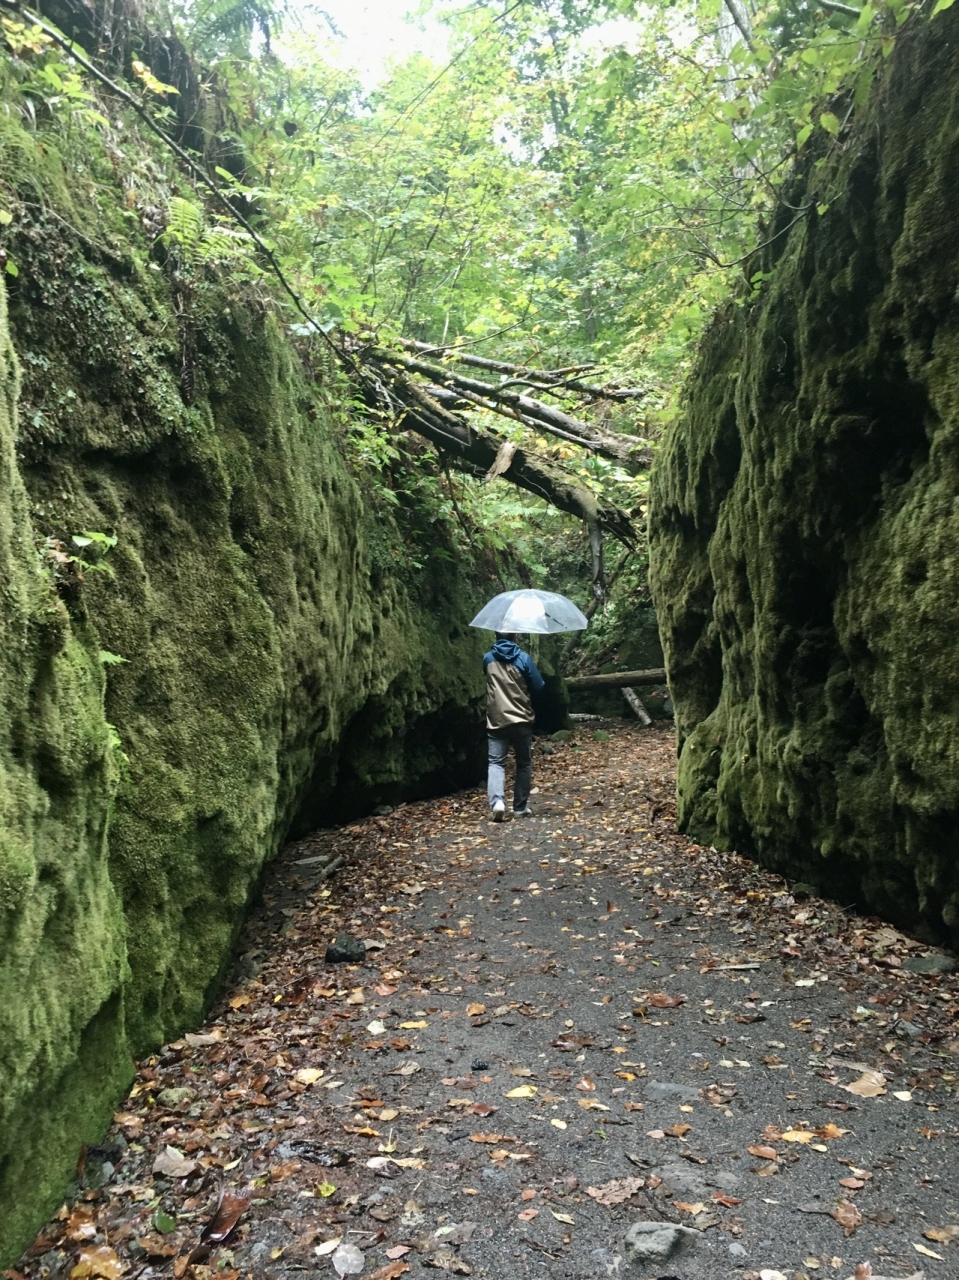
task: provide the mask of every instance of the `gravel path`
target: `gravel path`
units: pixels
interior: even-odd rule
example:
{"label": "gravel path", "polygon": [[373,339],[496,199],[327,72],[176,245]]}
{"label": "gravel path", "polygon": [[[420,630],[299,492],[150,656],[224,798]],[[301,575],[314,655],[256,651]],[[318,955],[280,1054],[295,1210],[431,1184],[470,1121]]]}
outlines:
{"label": "gravel path", "polygon": [[[612,722],[536,748],[534,818],[493,826],[479,791],[412,805],[290,846],[279,860],[241,940],[235,969],[207,1025],[145,1062],[104,1146],[88,1151],[76,1195],[13,1275],[285,1279],[353,1266],[378,1279],[439,1273],[505,1277],[790,1277],[959,1277],[959,1203],[956,1196],[959,980],[909,971],[929,949],[880,922],[796,891],[744,859],[695,846],[674,830],[672,734],[663,725],[647,730]],[[366,964],[325,964],[325,946],[342,930],[368,942]],[[627,1227],[649,1221],[640,1254],[624,1245]]]}

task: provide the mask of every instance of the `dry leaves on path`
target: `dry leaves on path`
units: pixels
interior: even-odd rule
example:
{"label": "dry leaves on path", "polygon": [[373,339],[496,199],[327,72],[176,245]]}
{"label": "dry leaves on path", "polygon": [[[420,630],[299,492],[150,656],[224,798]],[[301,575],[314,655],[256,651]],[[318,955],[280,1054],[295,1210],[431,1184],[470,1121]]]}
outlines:
{"label": "dry leaves on path", "polygon": [[928,1239],[940,1243],[948,1245],[959,1238],[959,1226],[952,1225],[944,1228],[933,1228],[925,1230],[922,1234]]}
{"label": "dry leaves on path", "polygon": [[862,1223],[862,1216],[859,1210],[853,1203],[846,1201],[840,1201],[831,1212],[830,1216],[843,1228],[846,1238],[851,1237]]}
{"label": "dry leaves on path", "polygon": [[641,1177],[624,1177],[612,1180],[599,1186],[591,1186],[586,1188],[586,1194],[598,1203],[608,1206],[618,1205],[624,1203],[640,1191],[645,1185],[645,1179]]}
{"label": "dry leaves on path", "polygon": [[106,1245],[91,1245],[81,1249],[78,1261],[70,1273],[72,1280],[83,1280],[97,1278],[101,1280],[120,1280],[123,1270],[123,1264],[114,1250]]}

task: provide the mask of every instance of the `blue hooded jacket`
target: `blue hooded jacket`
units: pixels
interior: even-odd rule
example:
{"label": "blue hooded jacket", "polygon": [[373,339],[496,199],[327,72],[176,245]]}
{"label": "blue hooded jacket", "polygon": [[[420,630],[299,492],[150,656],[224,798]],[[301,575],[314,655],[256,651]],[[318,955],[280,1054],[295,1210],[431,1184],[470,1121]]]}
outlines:
{"label": "blue hooded jacket", "polygon": [[533,721],[533,708],[530,696],[545,688],[545,682],[532,659],[512,640],[498,639],[491,650],[484,655],[483,663],[487,678],[487,727],[493,731],[510,724],[527,723]]}

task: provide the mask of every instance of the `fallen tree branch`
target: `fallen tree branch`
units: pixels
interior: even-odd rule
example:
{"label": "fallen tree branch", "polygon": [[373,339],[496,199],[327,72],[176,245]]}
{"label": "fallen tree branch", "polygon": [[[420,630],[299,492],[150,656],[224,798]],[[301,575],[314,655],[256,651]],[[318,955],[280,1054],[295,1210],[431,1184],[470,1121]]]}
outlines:
{"label": "fallen tree branch", "polygon": [[439,347],[410,339],[400,339],[400,345],[406,350],[442,358],[461,364],[513,376],[528,385],[539,384],[542,390],[568,389],[599,399],[620,402],[641,398],[646,394],[643,390],[587,384],[571,376],[596,368],[595,364],[571,366],[555,370],[532,369],[514,363],[478,356],[454,347]]}
{"label": "fallen tree branch", "polygon": [[613,688],[630,688],[638,686],[666,684],[666,673],[664,668],[571,677],[565,681],[569,691],[590,689]]}
{"label": "fallen tree branch", "polygon": [[483,407],[507,417],[518,419],[532,429],[549,433],[587,448],[617,463],[635,474],[648,470],[651,460],[646,442],[636,437],[600,433],[590,424],[575,418],[559,409],[525,395],[479,379],[466,377],[442,366],[381,348],[375,348],[364,353],[366,358],[381,366],[391,364],[429,379],[431,385],[437,385],[471,400],[479,396]]}
{"label": "fallen tree branch", "polygon": [[[502,439],[477,430],[464,418],[443,406],[423,386],[394,365],[385,364],[379,369],[385,387],[379,386],[379,380],[364,374],[364,389],[370,407],[385,412],[400,404],[397,423],[425,437],[438,447],[455,467],[475,476],[486,476],[501,456]],[[503,478],[557,508],[581,519],[590,527],[597,525],[629,547],[633,547],[635,534],[629,516],[621,508],[600,499],[588,489],[567,478],[558,468],[518,447],[502,473]]]}

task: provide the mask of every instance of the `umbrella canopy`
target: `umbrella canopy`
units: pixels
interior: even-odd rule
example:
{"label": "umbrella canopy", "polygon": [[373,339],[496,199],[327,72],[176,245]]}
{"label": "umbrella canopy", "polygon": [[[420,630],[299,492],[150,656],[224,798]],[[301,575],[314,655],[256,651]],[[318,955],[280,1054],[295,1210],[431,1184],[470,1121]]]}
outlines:
{"label": "umbrella canopy", "polygon": [[472,621],[470,626],[506,633],[534,633],[547,634],[581,630],[588,626],[588,620],[573,602],[561,594],[533,589],[522,589],[501,593],[488,602]]}

